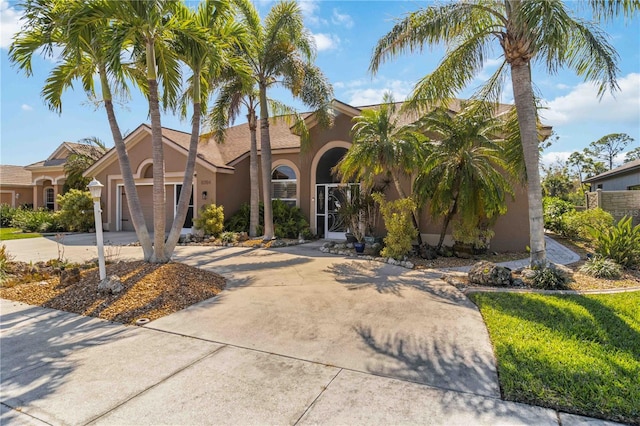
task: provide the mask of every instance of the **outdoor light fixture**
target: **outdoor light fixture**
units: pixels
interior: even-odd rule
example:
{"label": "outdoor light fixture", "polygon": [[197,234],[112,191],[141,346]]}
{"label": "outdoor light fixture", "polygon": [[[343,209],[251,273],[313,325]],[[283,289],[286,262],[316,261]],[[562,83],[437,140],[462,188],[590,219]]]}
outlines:
{"label": "outdoor light fixture", "polygon": [[99,275],[101,281],[106,279],[106,273],[104,253],[103,231],[102,226],[102,220],[100,204],[101,193],[104,185],[94,178],[88,185],[89,190],[94,204],[94,214],[96,233],[99,267]]}
{"label": "outdoor light fixture", "polygon": [[206,191],[202,191],[202,200],[207,200],[208,194],[208,192]]}

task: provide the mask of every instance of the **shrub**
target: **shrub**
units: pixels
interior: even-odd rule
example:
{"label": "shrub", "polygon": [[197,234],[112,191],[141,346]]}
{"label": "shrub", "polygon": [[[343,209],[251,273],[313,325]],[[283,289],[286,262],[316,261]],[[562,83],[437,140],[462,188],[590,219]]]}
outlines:
{"label": "shrub", "polygon": [[614,222],[613,216],[600,208],[595,208],[582,211],[570,211],[562,215],[561,220],[561,234],[566,237],[588,241],[592,240],[591,228],[595,228],[602,231],[613,226]]}
{"label": "shrub", "polygon": [[16,210],[12,222],[12,226],[19,228],[25,232],[54,232],[60,230],[57,214],[44,208],[40,208],[36,210],[29,210],[20,208]]}
{"label": "shrub", "polygon": [[[277,238],[298,238],[299,234],[308,230],[309,225],[300,208],[296,207],[292,207],[280,200],[272,200],[273,210],[274,233]],[[235,214],[229,218],[225,224],[226,230],[237,232],[248,232],[250,220],[250,205],[245,202]],[[259,224],[257,228],[257,233],[262,235],[264,226],[263,207],[262,201],[259,205]]]}
{"label": "shrub", "polygon": [[614,226],[601,230],[597,228],[592,228],[591,231],[596,253],[603,257],[610,259],[624,267],[630,268],[640,265],[640,225],[632,226],[632,218],[626,216]]}
{"label": "shrub", "polygon": [[209,204],[201,209],[198,217],[194,219],[194,224],[196,229],[203,230],[206,235],[218,236],[224,228],[224,211],[223,206],[217,206],[214,204]]}
{"label": "shrub", "polygon": [[575,210],[572,204],[557,197],[543,197],[543,205],[544,227],[549,230],[558,233],[562,233],[562,215],[570,211],[574,211]]}
{"label": "shrub", "polygon": [[534,270],[534,274],[532,278],[532,285],[536,288],[550,290],[557,290],[566,289],[566,285],[568,280],[567,276],[561,271],[552,266],[546,266]]}
{"label": "shrub", "polygon": [[0,247],[0,284],[3,284],[8,274],[8,263],[14,258],[6,251],[6,247],[3,243]]}
{"label": "shrub", "polygon": [[413,225],[412,220],[412,213],[416,208],[416,204],[414,200],[410,198],[406,198],[392,201],[386,201],[383,194],[377,193],[372,194],[375,201],[380,205],[380,209],[387,233],[384,239],[385,246],[381,252],[381,256],[399,259],[405,256],[412,248],[412,241],[417,235],[417,231]]}
{"label": "shrub", "polygon": [[299,207],[292,207],[280,200],[273,200],[273,211],[274,233],[277,238],[298,238],[299,234],[309,227],[309,224],[303,214]]}
{"label": "shrub", "polygon": [[7,204],[0,204],[0,227],[10,227],[12,223],[13,218],[17,209]]}
{"label": "shrub", "polygon": [[57,199],[60,209],[58,215],[59,224],[64,229],[70,231],[85,232],[95,227],[95,222],[93,210],[93,203],[90,192],[76,189],[72,189],[63,195],[58,194]]}
{"label": "shrub", "polygon": [[222,232],[220,235],[220,240],[224,243],[234,243],[238,242],[238,234],[235,232],[225,231],[227,232]]}
{"label": "shrub", "polygon": [[[234,213],[231,217],[229,217],[225,223],[225,229],[235,232],[249,232],[250,216],[250,206],[247,202],[241,205],[239,210]],[[263,226],[261,225],[263,222],[263,203],[259,202],[259,224],[257,227],[256,231],[258,235],[263,234]]]}
{"label": "shrub", "polygon": [[598,278],[615,279],[621,278],[622,270],[621,266],[616,263],[613,260],[597,256],[588,260],[585,264],[580,267],[579,271],[584,274]]}

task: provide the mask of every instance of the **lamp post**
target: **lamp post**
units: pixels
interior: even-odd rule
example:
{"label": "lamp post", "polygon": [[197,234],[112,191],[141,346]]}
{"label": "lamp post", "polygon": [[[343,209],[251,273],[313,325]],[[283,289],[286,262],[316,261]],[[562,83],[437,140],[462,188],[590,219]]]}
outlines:
{"label": "lamp post", "polygon": [[89,190],[94,203],[94,214],[96,233],[98,256],[100,281],[106,280],[106,273],[104,253],[103,231],[102,226],[102,221],[100,204],[101,192],[104,185],[94,178],[88,185]]}

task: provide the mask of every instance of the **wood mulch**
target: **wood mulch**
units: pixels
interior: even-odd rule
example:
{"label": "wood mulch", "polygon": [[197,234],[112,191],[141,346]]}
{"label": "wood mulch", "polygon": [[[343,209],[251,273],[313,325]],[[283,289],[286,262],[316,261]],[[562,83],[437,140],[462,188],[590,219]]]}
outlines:
{"label": "wood mulch", "polygon": [[98,267],[80,271],[80,280],[66,286],[61,285],[59,271],[45,264],[32,265],[21,262],[10,262],[8,277],[0,288],[0,297],[7,299],[80,314],[133,325],[137,320],[144,318],[153,320],[185,308],[195,303],[215,296],[225,288],[226,280],[218,274],[179,263],[153,264],[142,261],[110,263],[106,268],[107,276],[118,275],[125,289],[116,294],[108,294],[98,291],[99,275]]}

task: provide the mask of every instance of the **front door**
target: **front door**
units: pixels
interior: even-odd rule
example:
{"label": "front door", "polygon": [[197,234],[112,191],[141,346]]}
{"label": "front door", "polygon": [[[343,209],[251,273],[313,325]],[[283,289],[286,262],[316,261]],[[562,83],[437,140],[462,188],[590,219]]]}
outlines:
{"label": "front door", "polygon": [[347,229],[347,225],[339,213],[339,209],[348,199],[349,193],[348,189],[351,185],[331,183],[333,184],[320,184],[316,185],[316,228],[320,237],[327,239],[344,240]]}

